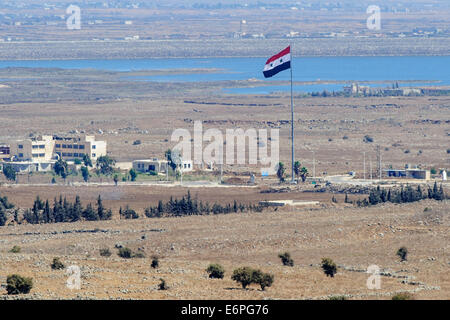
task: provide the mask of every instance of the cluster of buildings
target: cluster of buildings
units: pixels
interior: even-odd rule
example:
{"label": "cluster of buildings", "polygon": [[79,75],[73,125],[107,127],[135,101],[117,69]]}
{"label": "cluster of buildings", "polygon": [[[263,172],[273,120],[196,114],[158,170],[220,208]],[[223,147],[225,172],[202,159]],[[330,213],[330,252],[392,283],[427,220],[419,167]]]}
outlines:
{"label": "cluster of buildings", "polygon": [[98,158],[107,154],[107,145],[106,141],[97,141],[94,136],[70,137],[64,137],[49,135],[42,135],[32,138],[15,141],[9,144],[0,144],[0,166],[7,164],[17,172],[43,172],[52,170],[54,163],[60,159],[71,162],[77,159],[81,160],[86,156],[90,158],[94,164]]}
{"label": "cluster of buildings", "polygon": [[[60,159],[64,160],[70,164],[75,162],[78,158],[81,162],[85,156],[89,157],[94,165],[99,157],[107,155],[107,145],[106,141],[97,141],[94,136],[87,135],[76,137],[70,137],[50,135],[41,135],[32,138],[14,141],[8,144],[0,144],[0,171],[4,165],[8,165],[18,173],[41,172],[48,172],[54,170],[54,164]],[[141,173],[167,174],[169,165],[168,160],[162,160],[155,158],[150,159],[138,160],[132,161],[132,168]],[[189,172],[193,170],[193,162],[190,160],[180,160],[178,166],[182,172]]]}

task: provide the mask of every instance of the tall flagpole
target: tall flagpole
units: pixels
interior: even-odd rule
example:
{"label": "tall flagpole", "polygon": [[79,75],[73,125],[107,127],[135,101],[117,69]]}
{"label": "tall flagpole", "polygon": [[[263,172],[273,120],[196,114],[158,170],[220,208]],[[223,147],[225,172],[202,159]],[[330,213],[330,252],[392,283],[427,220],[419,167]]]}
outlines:
{"label": "tall flagpole", "polygon": [[294,149],[294,114],[293,93],[293,73],[292,69],[293,65],[293,56],[292,45],[290,45],[291,56],[290,63],[291,83],[291,148],[292,146],[291,152],[292,160],[291,158],[292,164],[292,176],[291,183],[295,183],[294,164],[295,160]]}

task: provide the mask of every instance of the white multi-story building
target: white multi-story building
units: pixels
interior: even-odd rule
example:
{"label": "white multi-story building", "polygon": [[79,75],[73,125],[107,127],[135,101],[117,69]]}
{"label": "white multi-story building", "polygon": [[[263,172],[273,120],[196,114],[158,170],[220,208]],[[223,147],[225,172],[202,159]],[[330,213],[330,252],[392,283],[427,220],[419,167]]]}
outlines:
{"label": "white multi-story building", "polygon": [[37,136],[39,137],[16,141],[11,144],[11,160],[25,162],[23,161],[36,162],[50,162],[54,160],[60,159],[72,161],[76,159],[81,159],[86,155],[94,162],[101,156],[107,155],[107,145],[106,141],[96,141],[94,136],[72,137],[44,136]]}

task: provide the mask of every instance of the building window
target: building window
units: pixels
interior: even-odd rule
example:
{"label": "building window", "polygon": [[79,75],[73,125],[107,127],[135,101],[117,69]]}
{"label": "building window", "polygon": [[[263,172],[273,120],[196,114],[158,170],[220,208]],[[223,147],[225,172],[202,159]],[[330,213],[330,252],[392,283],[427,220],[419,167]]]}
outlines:
{"label": "building window", "polygon": [[85,146],[83,145],[79,145],[79,149],[85,149]]}
{"label": "building window", "polygon": [[74,149],[78,149],[78,145],[73,145],[73,147]]}
{"label": "building window", "polygon": [[45,157],[45,154],[39,154],[39,157]]}
{"label": "building window", "polygon": [[23,149],[23,145],[18,145],[18,147],[19,149]]}
{"label": "building window", "polygon": [[32,154],[33,159],[34,158],[37,158],[38,156],[38,154]]}
{"label": "building window", "polygon": [[60,144],[56,144],[55,147],[57,148],[61,148],[61,145]]}
{"label": "building window", "polygon": [[19,157],[22,158],[23,158],[23,153],[19,153]]}
{"label": "building window", "polygon": [[67,145],[68,148],[71,149],[74,147],[71,145]]}
{"label": "building window", "polygon": [[39,147],[36,145],[32,145],[32,149],[37,149]]}
{"label": "building window", "polygon": [[39,145],[40,150],[41,149],[45,149],[45,145]]}
{"label": "building window", "polygon": [[92,149],[96,149],[96,145],[92,145]]}
{"label": "building window", "polygon": [[64,144],[63,143],[62,148],[67,148],[67,145]]}
{"label": "building window", "polygon": [[62,153],[62,156],[65,157],[67,156],[67,153]]}
{"label": "building window", "polygon": [[68,157],[72,157],[74,155],[72,153],[68,153],[67,155]]}
{"label": "building window", "polygon": [[96,154],[94,153],[92,153],[92,157],[95,158],[96,156]]}

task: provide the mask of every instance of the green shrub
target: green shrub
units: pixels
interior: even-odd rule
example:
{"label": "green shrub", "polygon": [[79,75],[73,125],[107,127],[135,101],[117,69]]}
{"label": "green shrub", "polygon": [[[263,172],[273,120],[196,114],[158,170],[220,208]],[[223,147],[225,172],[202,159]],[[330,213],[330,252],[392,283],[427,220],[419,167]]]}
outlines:
{"label": "green shrub", "polygon": [[111,252],[108,248],[104,248],[99,250],[100,252],[100,256],[106,257],[110,257],[112,253]]}
{"label": "green shrub", "polygon": [[286,253],[281,253],[277,256],[281,259],[283,265],[286,266],[294,266],[294,261],[291,257],[289,252],[284,252]]}
{"label": "green shrub", "polygon": [[33,283],[32,278],[24,277],[21,276],[17,274],[12,274],[14,275],[8,275],[7,278],[7,285],[6,289],[8,294],[12,295],[21,294],[28,294],[32,288],[33,287]]}
{"label": "green shrub", "polygon": [[405,292],[403,293],[399,293],[392,296],[392,300],[414,300],[414,296],[412,294]]}
{"label": "green shrub", "polygon": [[133,254],[131,249],[124,247],[123,248],[119,248],[118,252],[118,256],[122,258],[128,259],[132,258]]}
{"label": "green shrub", "polygon": [[337,272],[337,267],[333,260],[329,258],[323,258],[322,261],[322,268],[324,272],[327,276],[334,277],[334,276]]}
{"label": "green shrub", "polygon": [[225,270],[224,269],[221,265],[217,264],[210,264],[206,270],[206,272],[209,274],[209,278],[216,279],[223,279],[224,277]]}
{"label": "green shrub", "polygon": [[240,267],[242,268],[235,269],[232,274],[231,279],[235,281],[240,283],[244,289],[249,285],[252,283],[252,277],[253,269],[249,267]]}
{"label": "green shrub", "polygon": [[51,268],[54,270],[60,270],[65,268],[65,265],[61,262],[59,258],[55,257],[53,260],[52,265],[51,263]]}
{"label": "green shrub", "polygon": [[155,269],[159,267],[159,258],[157,256],[153,256],[152,258],[151,267]]}
{"label": "green shrub", "polygon": [[431,168],[430,173],[431,174],[435,175],[436,173],[437,175],[437,170],[435,168]]}
{"label": "green shrub", "polygon": [[262,290],[264,291],[266,287],[270,287],[274,281],[274,277],[272,274],[264,273],[260,270],[258,270],[248,267],[240,267],[242,268],[235,269],[231,278],[233,280],[240,283],[244,289],[249,285],[253,283],[255,284],[259,284]]}
{"label": "green shrub", "polygon": [[168,290],[168,287],[165,280],[161,278],[160,279],[160,284],[158,286],[159,290]]}
{"label": "green shrub", "polygon": [[406,247],[402,247],[398,249],[396,254],[400,257],[401,261],[406,261],[407,259],[408,251]]}
{"label": "green shrub", "polygon": [[16,245],[8,252],[13,253],[19,253],[21,252],[21,248],[20,246],[16,246]]}
{"label": "green shrub", "polygon": [[272,274],[266,273],[261,272],[263,271],[257,270],[253,270],[252,275],[252,283],[259,284],[261,288],[262,291],[264,291],[266,287],[270,287],[273,283],[274,279],[274,277]]}

